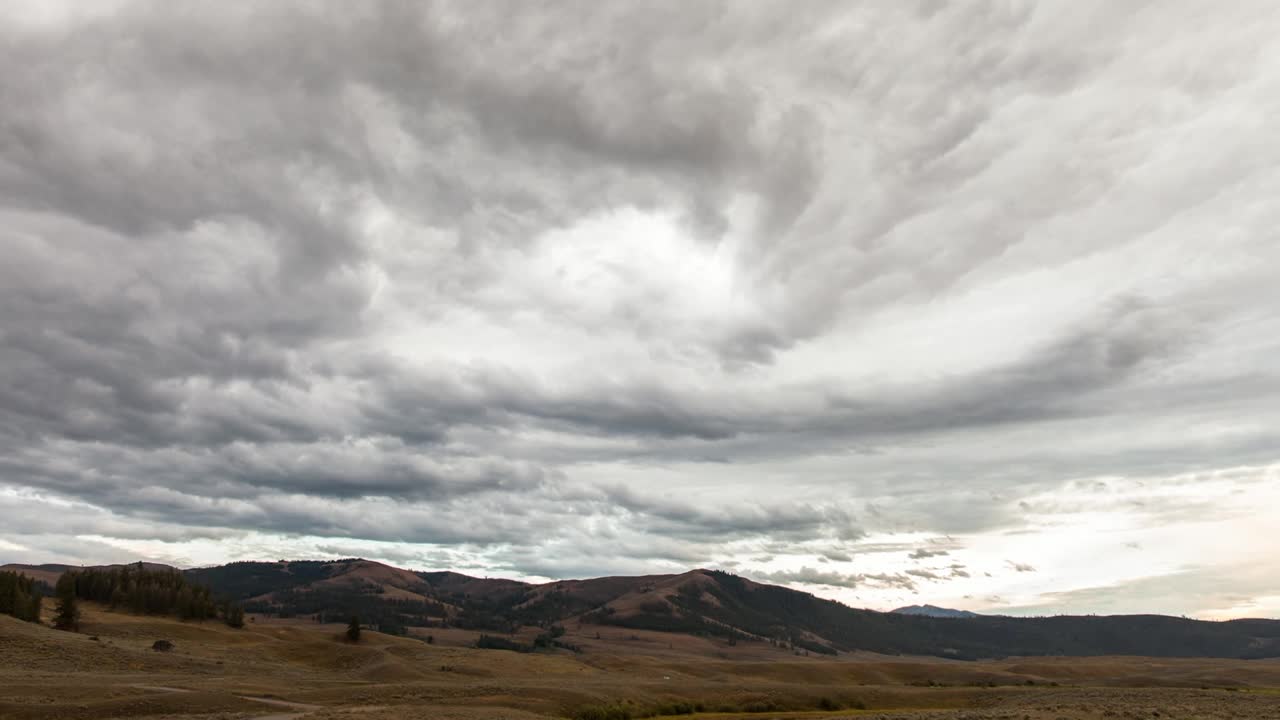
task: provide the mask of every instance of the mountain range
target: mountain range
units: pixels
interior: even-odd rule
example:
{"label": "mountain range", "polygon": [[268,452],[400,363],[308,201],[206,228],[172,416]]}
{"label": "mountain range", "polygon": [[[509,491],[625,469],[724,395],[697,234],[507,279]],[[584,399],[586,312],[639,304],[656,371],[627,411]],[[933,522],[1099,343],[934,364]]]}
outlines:
{"label": "mountain range", "polygon": [[[722,571],[699,569],[680,574],[606,577],[533,584],[506,579],[479,578],[453,572],[411,571],[360,558],[325,561],[241,562],[182,571],[190,581],[211,587],[217,595],[241,603],[249,613],[341,619],[354,614],[385,632],[402,633],[409,627],[451,627],[511,635],[526,627],[601,625],[706,636],[730,642],[769,642],[807,653],[834,654],[854,651],[974,659],[995,657],[1060,655],[1073,656],[1118,655],[1248,658],[1280,657],[1280,620],[1250,619],[1214,622],[1155,615],[1029,617],[984,616],[929,606],[912,606],[888,613],[850,607],[797,590],[760,583]],[[70,565],[6,565],[1,570],[15,570],[51,585]]]}
{"label": "mountain range", "polygon": [[979,617],[979,614],[968,611],[940,607],[928,604],[922,605],[913,605],[896,608],[890,612],[899,614],[937,617],[952,617],[956,618],[967,617]]}

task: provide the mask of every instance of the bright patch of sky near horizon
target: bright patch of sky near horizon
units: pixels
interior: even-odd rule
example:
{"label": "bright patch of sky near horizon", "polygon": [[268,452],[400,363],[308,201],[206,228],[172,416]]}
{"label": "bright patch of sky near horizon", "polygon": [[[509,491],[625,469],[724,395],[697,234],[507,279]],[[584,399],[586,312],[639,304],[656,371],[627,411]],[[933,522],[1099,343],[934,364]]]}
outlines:
{"label": "bright patch of sky near horizon", "polygon": [[280,4],[176,9],[160,2],[0,4],[0,250],[0,562],[160,560],[185,565],[256,559],[362,556],[404,566],[536,579],[718,567],[871,608],[926,603],[991,612],[1162,612],[1212,618],[1280,614],[1280,364],[1280,202],[1280,145],[1268,128],[1280,107],[1280,8],[1268,2],[1186,3],[751,3],[546,4],[514,11],[497,3]]}

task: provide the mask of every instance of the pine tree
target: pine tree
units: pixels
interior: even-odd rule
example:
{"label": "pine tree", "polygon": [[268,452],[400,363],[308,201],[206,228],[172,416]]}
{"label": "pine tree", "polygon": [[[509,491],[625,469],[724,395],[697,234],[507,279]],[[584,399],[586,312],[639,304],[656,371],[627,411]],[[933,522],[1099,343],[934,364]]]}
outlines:
{"label": "pine tree", "polygon": [[34,595],[29,598],[28,612],[23,619],[29,622],[40,623],[42,607],[43,597],[39,595]]}
{"label": "pine tree", "polygon": [[17,599],[20,592],[20,576],[15,573],[4,572],[0,574],[0,614],[16,614],[17,604]]}
{"label": "pine tree", "polygon": [[232,603],[227,605],[224,615],[225,621],[228,626],[235,628],[242,628],[244,625],[244,609],[237,604]]}
{"label": "pine tree", "polygon": [[360,622],[357,616],[353,615],[350,619],[346,632],[347,639],[351,642],[358,642],[360,638],[361,630]]}
{"label": "pine tree", "polygon": [[58,603],[54,621],[54,627],[61,630],[78,631],[79,627],[80,612],[76,595],[76,585],[74,573],[67,572],[60,577],[57,584]]}
{"label": "pine tree", "polygon": [[176,607],[179,618],[183,620],[188,620],[196,618],[196,610],[194,604],[194,598],[189,588],[183,588],[183,590],[177,595],[172,604]]}

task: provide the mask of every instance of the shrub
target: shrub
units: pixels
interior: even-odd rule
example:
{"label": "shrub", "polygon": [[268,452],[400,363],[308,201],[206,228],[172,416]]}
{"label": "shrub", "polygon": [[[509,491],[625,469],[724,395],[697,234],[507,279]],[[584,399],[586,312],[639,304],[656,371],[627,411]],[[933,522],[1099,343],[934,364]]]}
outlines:
{"label": "shrub", "polygon": [[485,634],[481,634],[476,642],[475,647],[481,649],[490,649],[509,650],[523,653],[532,652],[533,646],[498,636],[494,636]]}
{"label": "shrub", "polygon": [[632,720],[633,715],[630,709],[620,704],[587,706],[575,709],[569,716],[575,720]]}
{"label": "shrub", "polygon": [[650,715],[655,716],[665,716],[686,715],[701,712],[705,709],[701,703],[694,703],[686,701],[676,701],[659,705],[651,710]]}

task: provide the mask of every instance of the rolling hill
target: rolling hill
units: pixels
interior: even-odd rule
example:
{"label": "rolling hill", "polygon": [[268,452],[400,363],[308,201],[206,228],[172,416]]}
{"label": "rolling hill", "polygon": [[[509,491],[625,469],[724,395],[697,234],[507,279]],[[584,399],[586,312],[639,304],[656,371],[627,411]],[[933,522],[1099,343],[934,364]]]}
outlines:
{"label": "rolling hill", "polygon": [[[16,572],[31,578],[39,583],[44,583],[51,589],[55,586],[59,577],[68,570],[81,569],[88,567],[99,569],[106,569],[124,567],[118,564],[90,566],[77,566],[62,564],[46,564],[36,565],[12,563],[10,564],[0,565],[0,571]],[[171,566],[155,563],[140,562],[134,564],[149,570],[178,570]]]}
{"label": "rolling hill", "polygon": [[[943,616],[906,609],[889,613],[854,608],[792,589],[759,583],[721,571],[695,570],[681,574],[599,578],[531,584],[505,579],[476,578],[454,572],[413,572],[360,558],[329,561],[242,562],[185,571],[191,581],[210,586],[217,594],[241,602],[248,611],[283,617],[312,616],[319,620],[356,614],[387,632],[404,633],[408,627],[460,628],[513,635],[525,628],[548,628],[570,624],[687,634],[735,643],[765,643],[801,653],[832,654],[854,651],[971,659],[1016,656],[1077,656],[1122,655],[1241,658],[1280,657],[1280,620],[1201,621],[1155,615],[1014,618],[999,616]],[[56,566],[38,566],[43,579],[56,579]]]}
{"label": "rolling hill", "polygon": [[[208,720],[213,718],[329,720],[583,720],[659,717],[673,718],[704,710],[718,720],[893,718],[897,720],[1032,720],[1123,718],[1198,718],[1205,720],[1278,717],[1274,690],[1280,686],[1280,663],[1217,659],[1049,658],[967,662],[854,654],[836,658],[795,656],[788,650],[745,641],[731,647],[721,638],[682,636],[588,625],[568,627],[565,637],[584,649],[579,653],[556,649],[533,654],[475,648],[476,633],[457,629],[433,630],[435,642],[366,631],[357,644],[343,638],[344,624],[261,617],[239,629],[214,621],[183,621],[173,616],[139,615],[85,602],[80,632],[68,632],[44,625],[0,615],[0,719],[27,720],[134,718]],[[174,646],[164,653],[151,649],[160,637]]]}

